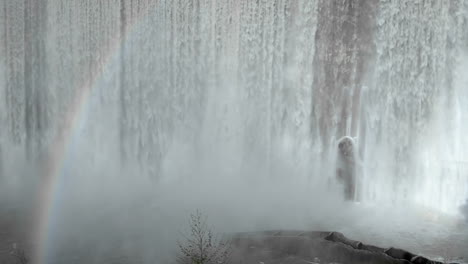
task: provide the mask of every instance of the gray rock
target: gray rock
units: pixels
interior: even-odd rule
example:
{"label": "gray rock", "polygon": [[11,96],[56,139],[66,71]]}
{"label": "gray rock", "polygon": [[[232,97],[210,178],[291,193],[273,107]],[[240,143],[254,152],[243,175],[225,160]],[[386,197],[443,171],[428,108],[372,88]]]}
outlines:
{"label": "gray rock", "polygon": [[356,200],[356,153],[354,139],[348,136],[345,136],[338,141],[338,151],[336,165],[336,177],[338,182],[343,185],[344,196],[346,200]]}
{"label": "gray rock", "polygon": [[411,259],[411,263],[418,264],[429,264],[430,262],[430,260],[421,256],[416,256]]}
{"label": "gray rock", "polygon": [[384,251],[384,253],[396,259],[403,259],[408,261],[412,261],[413,258],[417,256],[405,250],[391,247]]}
{"label": "gray rock", "polygon": [[465,219],[468,223],[468,199],[467,199],[464,205],[463,204],[460,208],[461,213],[465,216]]}
{"label": "gray rock", "polygon": [[238,233],[233,237],[232,242],[234,251],[232,261],[234,263],[257,263],[261,262],[274,264],[279,263],[285,264],[326,263],[366,264],[444,264],[412,253],[402,249],[391,247],[386,249],[371,245],[366,245],[359,241],[353,240],[348,238],[339,232],[310,231],[288,230],[277,230],[271,231]]}
{"label": "gray rock", "polygon": [[336,232],[331,232],[325,239],[330,241],[344,243],[342,244],[348,245],[355,249],[362,249],[363,244],[362,243],[362,242],[357,241],[346,238],[342,233]]}

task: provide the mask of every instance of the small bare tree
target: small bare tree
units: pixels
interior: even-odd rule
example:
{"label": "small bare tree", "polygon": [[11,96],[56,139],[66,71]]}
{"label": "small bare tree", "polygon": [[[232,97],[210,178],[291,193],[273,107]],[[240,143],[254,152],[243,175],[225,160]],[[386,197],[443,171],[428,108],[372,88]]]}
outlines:
{"label": "small bare tree", "polygon": [[12,247],[13,247],[13,250],[10,252],[11,256],[15,258],[17,263],[20,264],[28,264],[29,262],[29,260],[26,255],[25,251],[18,247],[18,246],[15,242]]}
{"label": "small bare tree", "polygon": [[183,235],[185,240],[182,244],[179,240],[178,244],[180,251],[177,261],[180,264],[224,264],[228,262],[230,251],[230,243],[214,238],[211,228],[209,228],[206,222],[206,219],[198,209],[196,212],[190,215],[189,226],[190,224],[190,231],[188,235]]}

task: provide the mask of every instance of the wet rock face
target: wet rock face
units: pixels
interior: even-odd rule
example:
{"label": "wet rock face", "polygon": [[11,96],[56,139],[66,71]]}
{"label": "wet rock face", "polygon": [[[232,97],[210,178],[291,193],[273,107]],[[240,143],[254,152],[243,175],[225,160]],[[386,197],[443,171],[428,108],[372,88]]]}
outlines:
{"label": "wet rock face", "polygon": [[350,162],[354,160],[354,141],[352,138],[348,137],[342,137],[344,138],[340,139],[338,146],[338,148],[340,152],[343,156],[343,158]]}
{"label": "wet rock face", "polygon": [[361,97],[361,88],[370,63],[376,54],[376,50],[374,38],[375,30],[375,21],[378,11],[379,1],[335,0],[319,0],[317,4],[317,28],[315,36],[315,44],[316,50],[313,60],[314,73],[313,77],[312,106],[313,122],[317,128],[318,136],[324,146],[328,146],[329,137],[340,136],[349,131],[355,133],[359,124],[358,114]]}
{"label": "wet rock face", "polygon": [[[368,245],[358,241],[350,239],[338,232],[304,231],[263,231],[265,232],[242,233],[235,236],[232,241],[234,251],[231,259],[232,263],[287,263],[291,264],[308,263],[334,263],[361,264],[365,263],[374,264],[443,264],[440,262],[434,261],[412,253],[405,250],[391,247],[386,249],[371,245]],[[320,258],[320,262],[316,261]]]}
{"label": "wet rock face", "polygon": [[350,137],[347,136],[342,138],[338,142],[337,169],[337,180],[343,185],[344,191],[344,196],[346,200],[355,200],[356,196],[355,194],[356,184],[356,165],[354,140]]}
{"label": "wet rock face", "polygon": [[384,251],[384,253],[396,259],[403,259],[409,261],[410,261],[417,256],[416,255],[404,250],[396,248],[390,247]]}
{"label": "wet rock face", "polygon": [[468,199],[467,199],[464,205],[463,204],[460,208],[461,213],[465,216],[465,219],[468,223]]}
{"label": "wet rock face", "polygon": [[411,263],[416,264],[437,264],[441,262],[438,262],[432,261],[424,257],[420,256],[416,256],[411,259]]}
{"label": "wet rock face", "polygon": [[344,243],[342,244],[348,245],[355,249],[363,249],[364,244],[359,241],[352,240],[345,237],[342,233],[336,232],[332,232],[323,239],[330,241]]}

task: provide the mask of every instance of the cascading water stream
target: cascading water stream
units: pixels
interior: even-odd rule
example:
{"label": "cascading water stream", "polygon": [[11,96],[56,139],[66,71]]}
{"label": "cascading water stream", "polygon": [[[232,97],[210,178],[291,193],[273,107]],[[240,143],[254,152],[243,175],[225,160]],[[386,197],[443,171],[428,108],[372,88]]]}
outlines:
{"label": "cascading water stream", "polygon": [[217,166],[241,178],[244,167],[256,167],[260,181],[267,181],[275,164],[282,163],[295,170],[290,180],[315,185],[324,184],[334,173],[333,165],[337,139],[345,135],[357,136],[362,169],[359,191],[362,202],[415,202],[447,212],[455,212],[468,195],[467,124],[468,103],[467,80],[462,78],[467,67],[466,1],[377,1],[370,3],[348,0],[339,1],[277,0],[273,1],[203,0],[155,1],[147,0],[113,1],[6,0],[0,4],[0,101],[0,176],[6,182],[28,180],[17,173],[16,167],[26,161],[41,164],[75,109],[79,125],[74,126],[73,138],[66,139],[76,167],[87,169],[119,164],[133,177],[154,178],[155,184],[175,180],[170,177],[198,177],[179,170],[179,165],[210,167]]}
{"label": "cascading water stream", "polygon": [[[464,104],[454,104],[455,101],[465,101],[466,96],[462,96],[467,86],[466,81],[461,80],[459,71],[466,66],[460,65],[460,58],[466,49],[466,2],[456,1],[448,3],[435,1],[415,1],[400,3],[389,1],[381,1],[377,17],[376,33],[375,37],[376,49],[375,70],[371,73],[371,83],[363,96],[362,107],[366,139],[364,159],[371,169],[367,170],[364,182],[369,184],[367,194],[368,200],[372,196],[389,199],[415,200],[427,206],[448,212],[456,212],[458,207],[466,198],[466,166],[463,166],[466,154],[462,149],[466,142],[459,133],[466,130],[466,125],[455,115],[465,108]],[[460,150],[455,154],[454,149]]]}

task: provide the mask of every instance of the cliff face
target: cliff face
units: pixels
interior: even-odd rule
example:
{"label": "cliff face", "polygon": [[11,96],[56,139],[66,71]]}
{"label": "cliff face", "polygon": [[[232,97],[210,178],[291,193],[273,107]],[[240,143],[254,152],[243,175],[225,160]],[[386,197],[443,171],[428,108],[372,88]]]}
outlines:
{"label": "cliff face", "polygon": [[358,130],[360,111],[361,90],[366,76],[369,72],[369,65],[373,65],[376,52],[374,37],[376,26],[376,17],[378,9],[378,1],[337,0],[329,1],[319,1],[318,8],[317,32],[315,38],[316,51],[314,58],[314,77],[312,97],[313,103],[313,131],[318,131],[317,135],[326,149],[331,141],[346,135],[356,136]]}

